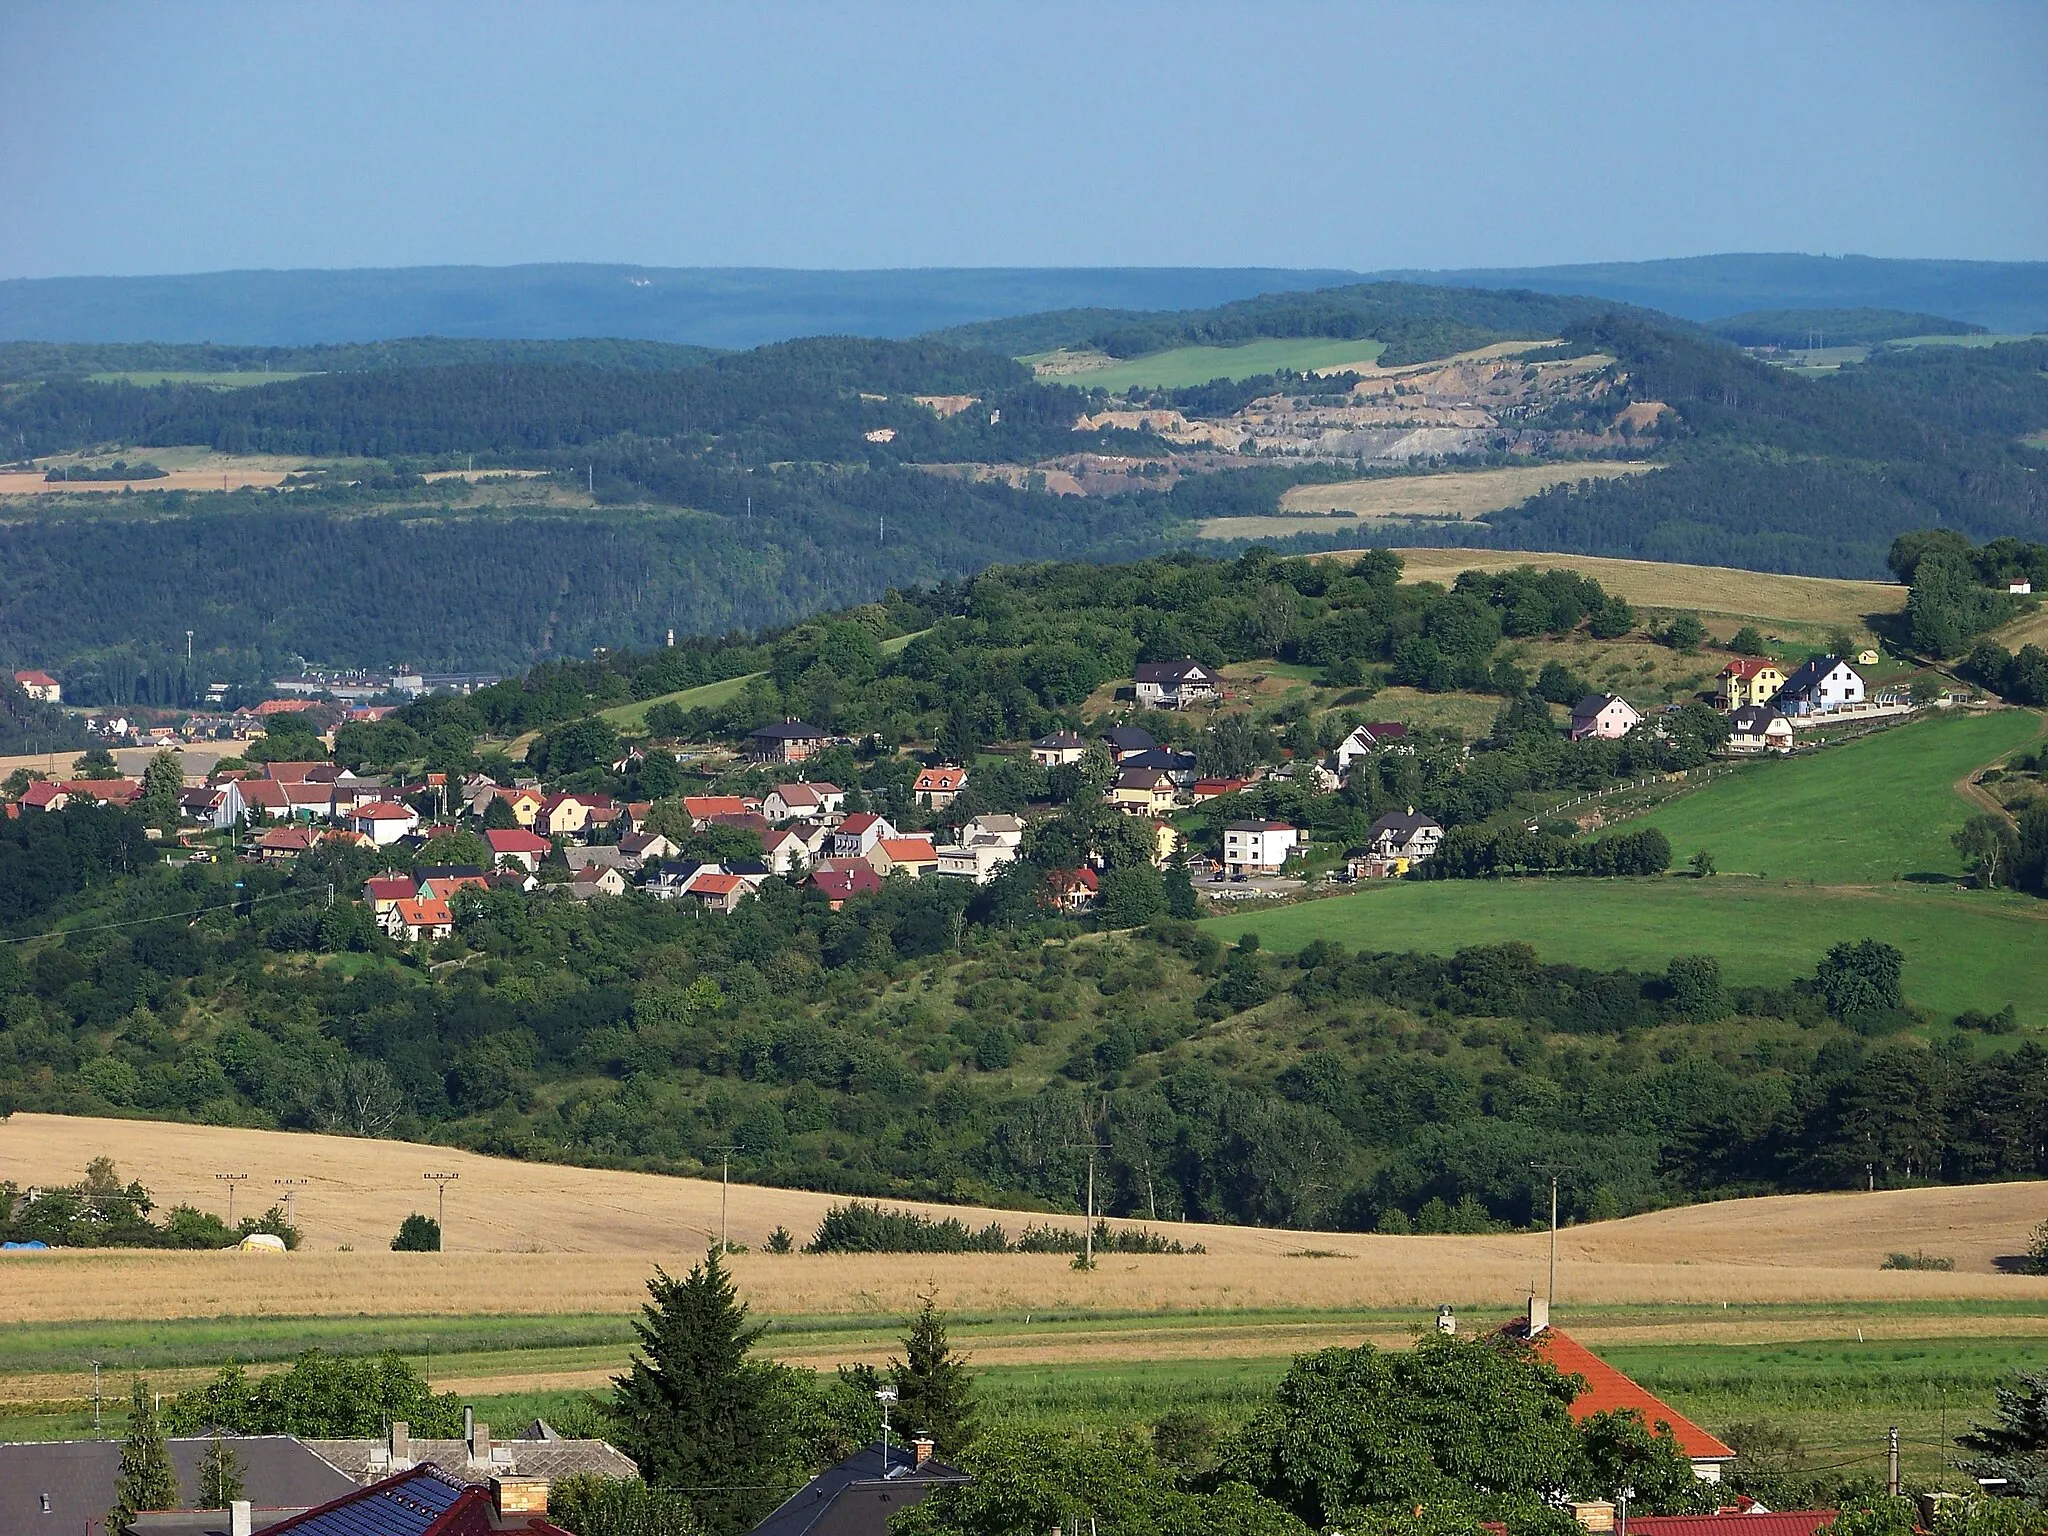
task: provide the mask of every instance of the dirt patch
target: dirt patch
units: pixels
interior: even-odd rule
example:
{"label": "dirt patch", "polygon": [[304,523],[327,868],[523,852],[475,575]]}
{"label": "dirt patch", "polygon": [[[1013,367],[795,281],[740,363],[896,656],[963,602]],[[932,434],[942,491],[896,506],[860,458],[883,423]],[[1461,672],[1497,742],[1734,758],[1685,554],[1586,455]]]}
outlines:
{"label": "dirt patch", "polygon": [[168,470],[162,477],[115,481],[47,481],[42,471],[0,473],[0,496],[17,497],[50,494],[84,495],[176,490],[189,491],[223,491],[247,488],[267,488],[281,484],[287,471],[258,468]]}
{"label": "dirt patch", "polygon": [[912,397],[918,403],[932,410],[942,418],[949,418],[964,411],[979,402],[979,397],[971,395],[918,395]]}

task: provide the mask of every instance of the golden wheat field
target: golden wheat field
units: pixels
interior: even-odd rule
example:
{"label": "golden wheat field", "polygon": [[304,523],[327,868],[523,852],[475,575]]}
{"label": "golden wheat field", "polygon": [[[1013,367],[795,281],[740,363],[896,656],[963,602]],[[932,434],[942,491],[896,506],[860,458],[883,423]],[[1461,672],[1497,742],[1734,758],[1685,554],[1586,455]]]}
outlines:
{"label": "golden wheat field", "polygon": [[[0,1125],[0,1178],[20,1184],[74,1180],[90,1157],[107,1154],[166,1205],[184,1200],[225,1212],[221,1172],[244,1172],[237,1214],[267,1202],[275,1179],[295,1178],[305,1245],[295,1254],[80,1252],[8,1255],[4,1265],[7,1320],[221,1316],[617,1312],[636,1307],[653,1265],[686,1266],[717,1234],[721,1193],[717,1182],[514,1162],[408,1143],[172,1124],[20,1114]],[[1163,1312],[1507,1305],[1542,1279],[1548,1247],[1545,1236],[1393,1237],[1161,1223],[1154,1230],[1206,1246],[1206,1255],[1104,1257],[1095,1273],[1075,1272],[1060,1255],[737,1255],[736,1275],[754,1306],[777,1317],[899,1313],[934,1283],[957,1309],[1000,1313],[1078,1308]],[[1994,1297],[2048,1304],[2048,1279],[2001,1274],[1995,1261],[2023,1251],[2026,1234],[2048,1214],[2048,1182],[1853,1194],[1777,1197],[1689,1207],[1565,1231],[1560,1242],[1559,1291],[1587,1304],[1851,1301]],[[737,1184],[731,1190],[731,1238],[756,1249],[778,1223],[804,1238],[835,1197]],[[392,1254],[386,1245],[405,1213],[433,1208],[426,1172],[452,1172],[444,1254]],[[1954,1273],[1881,1271],[1887,1251],[1918,1248],[1956,1258]],[[922,1205],[976,1223],[1000,1219],[1013,1233],[1038,1215]]]}
{"label": "golden wheat field", "polygon": [[1282,514],[1309,515],[1349,510],[1364,519],[1424,516],[1469,519],[1516,504],[1556,485],[1646,473],[1658,467],[1651,463],[1593,462],[1493,468],[1436,474],[1392,476],[1292,487],[1282,494],[1279,504]]}
{"label": "golden wheat field", "polygon": [[1774,574],[1738,569],[1566,554],[1404,547],[1395,551],[1404,561],[1404,580],[1450,582],[1465,570],[1499,571],[1524,565],[1570,569],[1598,580],[1605,589],[1645,607],[1694,610],[1704,615],[1814,626],[1857,623],[1868,616],[1903,612],[1909,589],[1896,583]]}

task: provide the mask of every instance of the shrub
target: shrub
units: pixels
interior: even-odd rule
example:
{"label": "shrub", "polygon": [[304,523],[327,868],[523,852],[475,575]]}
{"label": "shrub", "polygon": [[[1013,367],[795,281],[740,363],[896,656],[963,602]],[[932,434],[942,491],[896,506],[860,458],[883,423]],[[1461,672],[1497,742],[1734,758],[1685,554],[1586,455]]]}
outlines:
{"label": "shrub", "polygon": [[1923,1251],[1917,1250],[1913,1252],[1891,1252],[1879,1267],[1884,1270],[1949,1272],[1955,1270],[1956,1262],[1953,1257],[1929,1255]]}
{"label": "shrub", "polygon": [[442,1236],[438,1221],[414,1212],[406,1217],[390,1246],[393,1251],[416,1252],[439,1252],[442,1246]]}
{"label": "shrub", "polygon": [[934,1219],[915,1212],[886,1209],[859,1201],[829,1209],[804,1252],[927,1253],[1004,1252],[1010,1249],[1003,1229],[995,1222],[977,1232],[955,1217]]}

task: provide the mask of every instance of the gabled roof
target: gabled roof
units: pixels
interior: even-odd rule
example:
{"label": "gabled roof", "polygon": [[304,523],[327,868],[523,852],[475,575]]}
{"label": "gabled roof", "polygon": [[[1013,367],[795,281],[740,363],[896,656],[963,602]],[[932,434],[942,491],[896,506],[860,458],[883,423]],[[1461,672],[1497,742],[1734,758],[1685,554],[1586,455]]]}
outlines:
{"label": "gabled roof", "polygon": [[1069,750],[1077,748],[1085,748],[1086,744],[1083,738],[1072,732],[1062,731],[1037,739],[1030,744],[1033,748],[1041,750]]}
{"label": "gabled roof", "polygon": [[24,686],[50,687],[59,686],[58,681],[45,671],[30,669],[15,671],[14,676],[16,682]]}
{"label": "gabled roof", "polygon": [[922,770],[916,778],[914,789],[924,791],[937,791],[957,790],[967,782],[968,770],[962,766],[941,765]]}
{"label": "gabled roof", "polygon": [[700,876],[692,883],[691,894],[701,896],[727,896],[745,887],[746,882],[739,875],[726,873],[715,873]]}
{"label": "gabled roof", "polygon": [[[101,1527],[117,1486],[121,1441],[109,1439],[0,1444],[0,1536],[54,1536]],[[264,1511],[282,1508],[303,1509],[356,1492],[353,1480],[289,1435],[226,1437],[242,1467],[246,1494],[258,1508],[258,1528],[268,1523]],[[209,1438],[172,1437],[166,1445],[183,1488],[196,1488],[199,1464],[211,1442]],[[42,1513],[40,1499],[46,1493],[51,1501],[49,1513]]]}
{"label": "gabled roof", "polygon": [[[1582,1421],[1596,1414],[1619,1409],[1637,1411],[1653,1432],[1659,1423],[1668,1424],[1682,1453],[1695,1460],[1727,1461],[1735,1456],[1733,1449],[1553,1325],[1542,1328],[1530,1342],[1535,1355],[1565,1375],[1582,1377],[1587,1387],[1572,1400],[1569,1410],[1574,1421]],[[1501,1332],[1515,1338],[1528,1339],[1528,1322],[1525,1317],[1510,1323]]]}
{"label": "gabled roof", "polygon": [[764,741],[825,740],[825,733],[817,728],[801,721],[787,720],[763,726],[750,733],[750,739]]}
{"label": "gabled roof", "polygon": [[549,840],[524,829],[488,829],[483,835],[488,845],[496,855],[527,853],[546,855],[552,852],[552,845]]}
{"label": "gabled roof", "polygon": [[39,780],[29,784],[20,795],[20,803],[31,808],[43,808],[67,793],[60,782],[47,780]]}
{"label": "gabled roof", "polygon": [[886,1465],[882,1445],[868,1446],[823,1472],[789,1497],[751,1532],[749,1536],[884,1536],[891,1516],[921,1501],[932,1487],[970,1482],[968,1475],[933,1458],[919,1469],[913,1449],[893,1442],[888,1448]]}
{"label": "gabled roof", "polygon": [[417,894],[417,885],[413,878],[402,876],[372,877],[364,883],[365,898],[374,901],[394,901],[414,898]]}
{"label": "gabled roof", "polygon": [[1116,750],[1133,752],[1148,750],[1157,745],[1156,739],[1149,733],[1135,726],[1121,725],[1107,728],[1102,732],[1099,738]]}
{"label": "gabled roof", "polygon": [[1138,663],[1134,672],[1134,681],[1167,684],[1195,680],[1213,679],[1217,674],[1202,664],[1191,659],[1183,659],[1175,662],[1161,663]]}
{"label": "gabled roof", "polygon": [[419,927],[448,926],[453,922],[452,913],[446,901],[438,896],[399,900],[394,905],[400,919],[406,926]]}
{"label": "gabled roof", "polygon": [[1123,757],[1121,765],[1124,769],[1142,768],[1156,769],[1169,772],[1186,772],[1195,769],[1196,759],[1192,753],[1177,752],[1167,748],[1154,747]]}
{"label": "gabled roof", "polygon": [[686,812],[694,818],[707,817],[716,814],[743,814],[748,807],[743,797],[736,795],[708,795],[704,796],[684,796],[683,801]]}
{"label": "gabled roof", "polygon": [[1164,787],[1173,788],[1171,776],[1163,769],[1151,767],[1126,767],[1119,770],[1114,781],[1114,788],[1150,791]]}
{"label": "gabled roof", "polygon": [[1788,675],[1782,691],[1788,694],[1796,694],[1817,684],[1838,668],[1844,668],[1854,672],[1842,658],[1831,656],[1812,658]]}
{"label": "gabled roof", "polygon": [[855,868],[822,868],[812,875],[809,883],[830,897],[842,900],[852,896],[874,894],[882,889],[882,878],[868,865],[860,862]]}
{"label": "gabled roof", "polygon": [[880,839],[878,845],[895,863],[935,863],[937,856],[936,849],[928,837],[914,836],[910,837]]}
{"label": "gabled roof", "polygon": [[1054,890],[1064,892],[1080,889],[1095,891],[1099,889],[1100,880],[1093,868],[1082,866],[1076,869],[1054,870],[1048,873],[1047,882]]}
{"label": "gabled roof", "polygon": [[380,801],[356,807],[350,814],[353,819],[377,821],[417,820],[417,813],[406,806]]}
{"label": "gabled roof", "polygon": [[[823,804],[823,796],[814,786],[801,782],[775,785],[773,792],[787,805],[793,807],[815,807]],[[734,810],[743,810],[744,806],[735,806]],[[719,797],[734,799],[738,797]]]}
{"label": "gabled roof", "polygon": [[848,816],[837,828],[838,833],[845,835],[860,836],[876,825],[881,819],[877,814],[862,812]]}
{"label": "gabled roof", "polygon": [[[482,1536],[493,1529],[488,1489],[459,1484],[431,1466],[419,1466],[347,1494],[269,1527],[269,1531],[294,1536]],[[539,1517],[531,1517],[529,1529],[539,1533],[559,1530]]]}
{"label": "gabled roof", "polygon": [[1272,832],[1290,832],[1296,830],[1290,823],[1267,820],[1239,820],[1225,823],[1224,831],[1251,832],[1257,833]]}
{"label": "gabled roof", "polygon": [[243,779],[240,783],[240,791],[245,806],[257,809],[286,809],[289,803],[284,784],[263,779]]}
{"label": "gabled roof", "polygon": [[1836,1521],[1838,1510],[1767,1511],[1751,1510],[1703,1515],[1651,1516],[1629,1515],[1628,1530],[1636,1536],[1811,1536]]}
{"label": "gabled roof", "polygon": [[1411,810],[1398,813],[1390,813],[1382,816],[1373,822],[1369,831],[1369,837],[1376,839],[1383,833],[1390,832],[1400,834],[1404,841],[1420,830],[1434,827],[1440,829],[1440,825],[1428,816]]}
{"label": "gabled roof", "polygon": [[1611,706],[1618,703],[1626,705],[1626,701],[1618,695],[1593,693],[1584,697],[1573,707],[1573,716],[1574,720],[1595,718]]}
{"label": "gabled roof", "polygon": [[1766,671],[1781,671],[1778,663],[1770,657],[1761,658],[1738,658],[1724,667],[1719,675],[1723,677],[1752,678]]}
{"label": "gabled roof", "polygon": [[1759,734],[1774,722],[1784,721],[1785,717],[1778,711],[1765,705],[1748,705],[1737,709],[1729,717],[1732,732],[1747,734]]}

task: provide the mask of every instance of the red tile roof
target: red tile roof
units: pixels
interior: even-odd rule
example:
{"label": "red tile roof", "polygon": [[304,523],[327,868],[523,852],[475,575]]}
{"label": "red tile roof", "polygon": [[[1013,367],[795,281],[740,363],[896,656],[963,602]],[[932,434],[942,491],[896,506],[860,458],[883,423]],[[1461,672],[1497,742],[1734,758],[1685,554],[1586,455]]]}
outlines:
{"label": "red tile roof", "polygon": [[1779,663],[1769,658],[1739,658],[1725,666],[1719,675],[1729,677],[1751,678],[1768,669],[1783,672]]}
{"label": "red tile roof", "polygon": [[52,687],[59,686],[57,680],[46,672],[38,670],[22,670],[14,673],[15,681],[23,686]]}
{"label": "red tile roof", "polygon": [[[1570,1404],[1571,1417],[1580,1422],[1598,1413],[1618,1409],[1635,1409],[1653,1431],[1660,1422],[1668,1424],[1682,1452],[1691,1459],[1726,1460],[1735,1457],[1733,1449],[1596,1355],[1561,1330],[1552,1325],[1540,1331],[1532,1342],[1534,1353],[1566,1376],[1580,1376],[1588,1385]],[[1518,1336],[1526,1336],[1526,1321],[1517,1321],[1506,1330]]]}
{"label": "red tile roof", "polygon": [[452,914],[446,901],[436,897],[415,899],[400,899],[394,906],[402,922],[408,926],[423,927],[452,925]]}
{"label": "red tile roof", "polygon": [[941,766],[924,769],[917,777],[914,787],[916,791],[956,791],[966,782],[967,772],[965,768],[953,766]]}
{"label": "red tile roof", "polygon": [[483,835],[494,854],[503,855],[523,853],[546,855],[553,851],[550,841],[524,829],[489,829]]}
{"label": "red tile roof", "polygon": [[852,896],[873,894],[882,890],[882,880],[871,867],[861,863],[858,867],[838,869],[821,869],[811,877],[811,884],[835,900],[844,900]]}
{"label": "red tile roof", "polygon": [[380,821],[412,819],[417,820],[417,814],[407,807],[386,802],[373,802],[357,807],[351,814],[354,819]]}
{"label": "red tile roof", "polygon": [[56,781],[41,780],[30,783],[20,796],[20,804],[39,809],[45,808],[53,801],[66,793],[62,785]]}
{"label": "red tile roof", "polygon": [[1778,1512],[1733,1511],[1708,1515],[1650,1516],[1631,1515],[1627,1523],[1631,1536],[1811,1536],[1836,1521],[1837,1510],[1805,1510]]}
{"label": "red tile roof", "polygon": [[365,882],[364,897],[373,902],[412,899],[416,894],[416,887],[412,878],[401,876],[373,878]]}
{"label": "red tile roof", "polygon": [[702,818],[720,814],[744,814],[747,808],[745,800],[739,795],[718,795],[714,796],[685,796],[683,802],[687,813],[694,818]]}
{"label": "red tile roof", "polygon": [[701,896],[726,896],[743,887],[745,883],[739,876],[728,874],[710,874],[700,876],[690,884],[690,894]]}
{"label": "red tile roof", "polygon": [[937,859],[936,849],[928,837],[880,838],[878,845],[895,863],[935,863]]}
{"label": "red tile roof", "polygon": [[849,816],[836,829],[839,834],[858,837],[877,824],[880,819],[876,814],[862,812]]}

